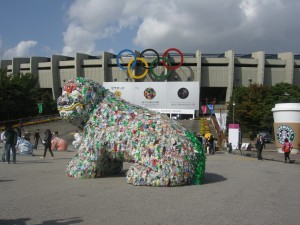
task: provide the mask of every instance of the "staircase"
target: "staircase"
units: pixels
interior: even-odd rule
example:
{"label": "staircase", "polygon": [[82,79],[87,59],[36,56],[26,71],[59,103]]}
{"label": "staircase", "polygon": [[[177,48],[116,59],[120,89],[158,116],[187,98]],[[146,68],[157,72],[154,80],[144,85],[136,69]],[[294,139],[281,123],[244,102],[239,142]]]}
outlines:
{"label": "staircase", "polygon": [[216,118],[214,117],[216,116],[211,116],[207,117],[203,117],[198,120],[178,120],[179,123],[184,126],[191,131],[201,135],[208,133],[211,133],[216,139],[217,137],[217,145],[218,147],[222,146],[222,143],[226,136],[221,130],[218,123]]}

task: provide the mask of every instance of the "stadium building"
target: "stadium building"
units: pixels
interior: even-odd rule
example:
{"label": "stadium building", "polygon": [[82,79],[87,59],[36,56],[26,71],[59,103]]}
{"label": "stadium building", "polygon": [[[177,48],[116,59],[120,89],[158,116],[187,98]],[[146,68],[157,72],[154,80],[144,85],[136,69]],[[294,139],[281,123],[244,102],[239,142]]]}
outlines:
{"label": "stadium building", "polygon": [[[157,53],[152,50],[148,50],[141,55],[141,58],[134,58],[133,54],[139,56],[140,52],[136,51],[133,52],[125,51],[120,54],[115,54],[107,52],[103,52],[100,56],[93,56],[76,52],[75,57],[71,57],[59,55],[53,55],[50,57],[30,57],[14,58],[10,60],[1,60],[0,65],[1,69],[6,70],[8,74],[32,73],[38,80],[39,88],[46,89],[51,92],[54,99],[57,99],[60,94],[65,82],[75,77],[86,77],[102,84],[112,82],[125,83],[132,82],[194,82],[198,83],[199,90],[193,90],[199,95],[196,114],[201,114],[201,105],[213,103],[215,111],[219,111],[226,110],[226,105],[229,101],[233,93],[233,88],[237,86],[248,86],[253,83],[265,85],[274,85],[277,83],[284,82],[292,84],[300,84],[300,55],[295,55],[291,52],[280,53],[276,54],[266,54],[262,51],[255,52],[245,55],[235,54],[233,50],[226,51],[222,54],[203,54],[199,49],[194,53],[183,53],[176,49],[170,49],[163,53],[159,53],[159,56],[167,58],[165,65],[161,62],[152,70],[147,71],[141,65],[145,61],[149,64],[148,67],[154,67],[157,62]],[[167,75],[162,80],[157,77]],[[131,66],[131,69],[127,69],[128,62]],[[137,59],[135,67],[133,59]]]}

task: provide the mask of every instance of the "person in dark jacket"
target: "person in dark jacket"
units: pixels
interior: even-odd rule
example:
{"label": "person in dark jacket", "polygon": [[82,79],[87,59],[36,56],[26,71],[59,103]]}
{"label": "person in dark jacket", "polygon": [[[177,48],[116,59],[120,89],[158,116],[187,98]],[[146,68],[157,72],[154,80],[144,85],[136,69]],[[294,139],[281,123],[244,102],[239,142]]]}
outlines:
{"label": "person in dark jacket", "polygon": [[210,135],[209,140],[208,138],[209,150],[210,155],[211,154],[215,154],[215,149],[214,146],[215,148],[214,143],[215,139],[214,139],[213,135]]}
{"label": "person in dark jacket", "polygon": [[37,151],[38,142],[39,144],[40,136],[39,129],[37,129],[34,135],[34,141],[35,141],[33,149],[36,149]]}
{"label": "person in dark jacket", "polygon": [[13,161],[15,164],[16,162],[16,148],[15,148],[17,141],[17,132],[13,129],[11,125],[8,125],[8,126],[4,134],[5,138],[5,147],[6,159],[6,163],[10,163],[10,150],[12,151]]}
{"label": "person in dark jacket", "polygon": [[25,131],[23,125],[22,121],[20,120],[18,125],[16,129],[17,129],[17,136],[21,138],[22,136],[22,130],[24,132]]}
{"label": "person in dark jacket", "polygon": [[258,160],[262,160],[263,159],[262,156],[262,151],[264,147],[265,149],[265,144],[263,140],[261,135],[259,135],[259,138],[258,136],[256,144],[257,152],[257,156]]}
{"label": "person in dark jacket", "polygon": [[43,157],[40,158],[45,158],[46,156],[47,151],[49,148],[49,151],[52,157],[51,159],[54,159],[54,156],[52,151],[51,148],[52,133],[51,133],[50,129],[47,129],[44,134],[44,136],[42,142],[44,145],[44,153]]}

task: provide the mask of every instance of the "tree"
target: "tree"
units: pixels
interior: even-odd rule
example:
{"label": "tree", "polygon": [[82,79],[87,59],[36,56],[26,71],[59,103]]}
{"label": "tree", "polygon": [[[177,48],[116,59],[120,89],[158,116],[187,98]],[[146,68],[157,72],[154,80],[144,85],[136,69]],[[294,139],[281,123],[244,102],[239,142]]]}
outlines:
{"label": "tree", "polygon": [[263,104],[264,98],[268,90],[267,88],[261,85],[256,84],[252,84],[248,87],[238,87],[234,94],[235,108],[235,114],[236,120],[241,126],[247,130],[257,130],[261,125],[261,119],[264,113],[263,108]]}
{"label": "tree", "polygon": [[[7,72],[3,70],[0,70],[0,116],[1,120],[10,120],[29,117],[38,115],[38,111],[37,102],[40,97],[46,94],[42,90],[37,88],[37,79],[31,73],[14,75],[12,74],[7,75]],[[48,106],[45,108],[45,112],[57,113],[57,109],[52,108],[54,104],[56,105],[54,100],[50,98],[45,97]]]}
{"label": "tree", "polygon": [[264,109],[265,113],[263,114],[262,119],[261,125],[266,128],[269,132],[273,133],[273,123],[274,123],[272,110],[275,106],[275,104],[280,103],[296,103],[300,102],[300,88],[298,85],[294,85],[286,83],[279,83],[269,88],[269,90],[266,95],[264,101]]}
{"label": "tree", "polygon": [[235,121],[240,124],[244,132],[250,131],[255,132],[262,130],[266,130],[273,134],[273,122],[274,124],[272,109],[278,103],[295,103],[300,102],[300,86],[290,84],[286,83],[279,83],[273,86],[265,86],[256,84],[252,84],[248,87],[236,87],[234,90],[233,95],[230,101],[229,106],[228,122],[231,123],[233,115],[233,102],[235,102]]}

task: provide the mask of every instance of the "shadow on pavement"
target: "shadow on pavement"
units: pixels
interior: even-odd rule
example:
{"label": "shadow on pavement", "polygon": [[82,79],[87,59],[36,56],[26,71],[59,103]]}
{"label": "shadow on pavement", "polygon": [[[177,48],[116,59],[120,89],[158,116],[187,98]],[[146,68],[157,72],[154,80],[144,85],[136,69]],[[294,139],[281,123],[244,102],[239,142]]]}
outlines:
{"label": "shadow on pavement", "polygon": [[36,224],[39,225],[69,225],[83,222],[83,219],[81,219],[78,217],[74,217],[72,218],[64,219],[60,219],[52,220],[44,221],[40,224]]}
{"label": "shadow on pavement", "polygon": [[18,219],[12,219],[10,220],[0,219],[0,224],[3,225],[1,224],[6,225],[24,225],[28,224],[25,222],[31,220],[30,218],[20,218]]}
{"label": "shadow on pavement", "polygon": [[[281,160],[270,158],[263,158],[263,160],[272,161],[278,162],[282,162],[283,164],[284,160],[285,159]],[[296,164],[296,160],[292,160],[291,159],[290,164]]]}
{"label": "shadow on pavement", "polygon": [[[7,182],[14,181],[16,180],[0,180],[0,182]],[[0,221],[1,222],[1,219]],[[0,224],[1,224],[2,223],[0,223]]]}
{"label": "shadow on pavement", "polygon": [[209,173],[205,172],[204,179],[204,180],[203,184],[207,184],[219,182],[227,180],[228,179],[220,175],[212,173]]}
{"label": "shadow on pavement", "polygon": [[[35,225],[69,225],[83,222],[83,219],[80,219],[79,217],[76,217],[72,218],[64,219],[60,219],[44,221],[41,223]],[[29,221],[32,219],[28,218],[21,218],[17,219],[0,219],[0,224],[7,225],[27,225],[27,222],[25,221]]]}
{"label": "shadow on pavement", "polygon": [[53,163],[49,161],[50,162],[46,161],[40,161],[44,159],[42,159],[38,161],[18,161],[18,160],[17,158],[16,164],[26,164],[41,163]]}

